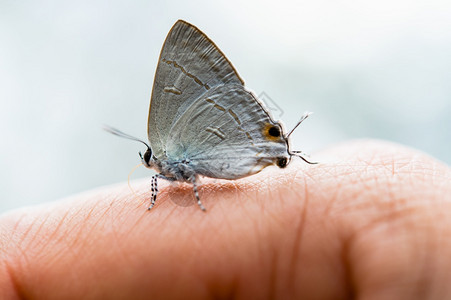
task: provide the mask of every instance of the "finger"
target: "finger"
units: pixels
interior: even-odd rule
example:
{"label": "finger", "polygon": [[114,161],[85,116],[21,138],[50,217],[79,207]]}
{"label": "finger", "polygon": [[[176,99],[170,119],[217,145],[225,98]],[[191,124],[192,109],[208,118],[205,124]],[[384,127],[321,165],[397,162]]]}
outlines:
{"label": "finger", "polygon": [[[327,216],[334,215],[343,238],[343,244],[345,251],[344,261],[347,266],[353,293],[357,298],[370,299],[445,299],[450,297],[451,293],[448,283],[451,277],[451,247],[449,242],[451,235],[451,203],[450,168],[419,152],[389,143],[359,141],[353,144],[348,143],[333,148],[323,154],[334,162],[334,166],[343,165],[342,171],[345,177],[335,173],[336,179],[329,181],[331,186],[310,184],[314,188],[320,186],[335,196],[324,196],[323,201],[327,202]],[[317,174],[314,178],[322,177]]]}
{"label": "finger", "polygon": [[[202,196],[209,205],[209,211],[205,214],[196,207],[180,207],[168,199],[176,194],[184,195],[191,190],[173,193],[173,187],[163,183],[157,206],[150,213],[146,210],[149,194],[148,185],[143,183],[135,196],[124,186],[103,189],[40,207],[34,207],[17,211],[3,217],[1,223],[13,229],[7,237],[9,241],[5,260],[11,284],[19,296],[25,298],[64,299],[93,297],[116,298],[179,298],[188,295],[195,299],[226,297],[235,295],[263,298],[273,295],[288,296],[294,295],[298,289],[298,262],[305,251],[299,244],[302,239],[305,213],[304,191],[299,192],[297,188],[287,188],[293,178],[274,169],[253,178],[237,181],[206,182]],[[308,271],[317,286],[328,286],[328,290],[321,288],[322,295],[337,295],[343,292],[343,279],[330,270],[331,259],[336,266],[339,260],[332,255],[338,245],[335,241],[336,247],[330,247],[322,253],[329,255],[330,259],[322,258],[318,264],[306,265],[301,274]]]}
{"label": "finger", "polygon": [[[7,250],[6,268],[17,293],[29,296],[45,295],[45,299],[56,298],[77,298],[96,295],[112,298],[129,297],[173,297],[191,295],[196,298],[205,297],[239,295],[267,296],[272,295],[298,296],[336,299],[347,298],[353,293],[364,295],[374,285],[355,264],[365,266],[357,237],[372,222],[390,211],[390,201],[381,201],[377,196],[383,179],[387,180],[392,160],[385,159],[405,151],[396,146],[359,143],[336,148],[328,153],[338,158],[334,162],[312,167],[294,163],[288,170],[267,169],[258,175],[240,181],[206,182],[202,196],[210,210],[205,215],[195,207],[180,207],[168,199],[175,194],[170,186],[163,186],[158,205],[148,214],[145,209],[148,192],[147,184],[139,188],[140,193],[136,198],[124,187],[108,188],[44,207],[21,211],[3,217],[2,222],[15,230],[8,237],[11,246]],[[362,153],[366,153],[352,160],[353,156],[342,153]],[[407,188],[402,192],[413,191]]]}

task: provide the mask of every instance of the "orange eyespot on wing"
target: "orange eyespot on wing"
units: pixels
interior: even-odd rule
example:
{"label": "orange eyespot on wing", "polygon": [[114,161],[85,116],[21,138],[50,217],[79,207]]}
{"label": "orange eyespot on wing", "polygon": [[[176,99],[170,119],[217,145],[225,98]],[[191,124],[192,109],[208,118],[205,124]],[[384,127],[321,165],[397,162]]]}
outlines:
{"label": "orange eyespot on wing", "polygon": [[267,140],[272,141],[279,141],[282,135],[281,130],[278,126],[268,123],[263,127],[263,132],[262,130],[263,135]]}

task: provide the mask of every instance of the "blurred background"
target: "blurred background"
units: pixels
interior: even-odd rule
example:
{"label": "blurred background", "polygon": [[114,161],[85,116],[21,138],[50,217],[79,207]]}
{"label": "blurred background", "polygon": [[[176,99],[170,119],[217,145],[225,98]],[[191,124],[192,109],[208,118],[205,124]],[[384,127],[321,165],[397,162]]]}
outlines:
{"label": "blurred background", "polygon": [[[349,0],[291,1],[178,1],[109,1],[1,0],[0,6],[0,130],[2,141],[0,149],[0,212],[17,207],[54,200],[95,187],[125,181],[132,167],[140,162],[137,152],[145,150],[141,144],[117,138],[103,131],[102,124],[108,124],[145,140],[148,107],[157,60],[166,34],[177,19],[187,20],[201,29],[219,46],[235,66],[247,85],[270,106],[274,116],[291,128],[306,110],[316,112],[293,134],[292,147],[311,154],[337,142],[357,138],[377,138],[393,141],[417,148],[451,164],[451,2],[444,0],[409,0],[353,1]],[[131,178],[150,176],[150,171],[141,168]]]}

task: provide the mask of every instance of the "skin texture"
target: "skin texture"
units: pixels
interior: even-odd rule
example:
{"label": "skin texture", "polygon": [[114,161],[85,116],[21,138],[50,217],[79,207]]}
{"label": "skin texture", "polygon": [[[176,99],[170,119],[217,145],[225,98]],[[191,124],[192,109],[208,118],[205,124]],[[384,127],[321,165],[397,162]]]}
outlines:
{"label": "skin texture", "polygon": [[16,210],[0,216],[0,299],[159,299],[163,298],[224,299],[230,298],[245,299],[446,299],[451,297],[451,173],[449,167],[422,153],[394,144],[378,141],[356,141],[335,146],[313,157],[322,163],[310,166],[295,158],[285,170],[271,167],[254,176],[234,181],[203,179],[200,196],[208,211],[203,213],[194,202],[190,185],[176,186],[160,181],[160,193],[155,207],[150,211],[146,210],[150,194],[148,180],[132,183],[137,195],[132,194],[126,184],[102,188],[46,205]]}

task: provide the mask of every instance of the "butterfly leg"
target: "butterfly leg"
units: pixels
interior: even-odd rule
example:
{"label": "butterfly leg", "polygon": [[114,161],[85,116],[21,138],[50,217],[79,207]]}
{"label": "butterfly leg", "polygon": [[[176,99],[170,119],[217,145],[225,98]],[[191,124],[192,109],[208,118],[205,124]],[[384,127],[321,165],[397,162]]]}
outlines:
{"label": "butterfly leg", "polygon": [[202,211],[206,211],[206,209],[201,202],[200,199],[198,192],[196,178],[194,175],[191,179],[193,185],[193,189],[195,197],[197,201],[198,206],[199,206]]}
{"label": "butterfly leg", "polygon": [[167,180],[173,182],[171,181],[175,181],[175,178],[167,177],[163,175],[159,174],[156,174],[152,176],[151,181],[151,201],[149,207],[146,209],[151,210],[155,204],[158,193],[158,178]]}
{"label": "butterfly leg", "polygon": [[151,179],[151,200],[150,204],[148,208],[148,210],[151,210],[153,207],[155,203],[158,192],[158,181],[157,183],[158,174],[154,175],[153,175]]}

